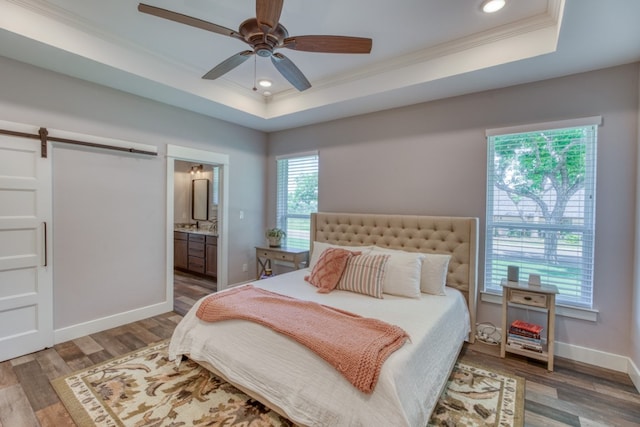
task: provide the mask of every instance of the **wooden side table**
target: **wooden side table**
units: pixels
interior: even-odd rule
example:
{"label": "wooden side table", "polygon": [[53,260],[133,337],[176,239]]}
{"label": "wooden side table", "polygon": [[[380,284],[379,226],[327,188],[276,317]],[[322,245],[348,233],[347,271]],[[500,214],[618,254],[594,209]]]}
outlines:
{"label": "wooden side table", "polygon": [[[511,282],[504,279],[501,284],[503,288],[502,325],[501,357],[504,358],[507,352],[517,354],[528,357],[547,362],[549,372],[553,371],[554,355],[555,313],[555,296],[559,292],[556,286],[550,285],[532,286],[525,282]],[[531,350],[511,346],[507,344],[508,334],[508,313],[509,307],[519,307],[526,308],[533,307],[537,309],[546,311],[547,317],[547,343],[546,348],[541,353]]]}
{"label": "wooden side table", "polygon": [[271,261],[283,262],[293,264],[294,269],[298,270],[303,262],[307,264],[309,257],[309,250],[283,247],[256,247],[256,278],[259,279],[264,274],[267,269],[271,269]]}

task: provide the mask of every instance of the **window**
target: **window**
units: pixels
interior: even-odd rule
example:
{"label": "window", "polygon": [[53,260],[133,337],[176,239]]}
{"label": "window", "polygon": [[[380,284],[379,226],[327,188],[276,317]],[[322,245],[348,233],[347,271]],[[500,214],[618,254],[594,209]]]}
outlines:
{"label": "window", "polygon": [[291,156],[277,158],[277,226],[286,232],[286,246],[291,248],[310,249],[310,213],[317,212],[318,188],[318,154],[315,152],[299,154]]}
{"label": "window", "polygon": [[211,203],[216,206],[219,205],[219,199],[220,189],[219,191],[220,183],[220,166],[213,166],[212,177],[212,199]]}
{"label": "window", "polygon": [[529,274],[540,274],[543,283],[557,286],[560,291],[556,301],[566,305],[591,308],[593,292],[593,259],[595,210],[596,139],[601,117],[589,118],[525,127],[491,130],[487,131],[488,142],[485,285],[485,291],[501,293],[501,280],[507,278],[507,265],[519,266],[521,280],[528,280]]}

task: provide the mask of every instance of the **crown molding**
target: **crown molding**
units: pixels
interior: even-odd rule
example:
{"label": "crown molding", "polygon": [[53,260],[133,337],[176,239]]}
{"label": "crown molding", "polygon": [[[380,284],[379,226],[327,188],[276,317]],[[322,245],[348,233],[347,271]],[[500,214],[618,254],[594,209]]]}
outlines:
{"label": "crown molding", "polygon": [[110,32],[102,31],[90,22],[69,10],[61,8],[43,0],[5,0],[31,12],[52,20],[78,31],[85,33],[102,41],[108,43],[113,44],[125,49],[129,49],[135,52],[151,56],[167,64],[180,69],[184,72],[197,75],[202,73],[201,69],[193,64],[188,64],[158,53]]}
{"label": "crown molding", "polygon": [[[290,100],[319,91],[384,74],[398,69],[402,69],[509,39],[533,32],[558,26],[565,0],[549,0],[547,12],[530,18],[433,46],[371,66],[367,66],[353,71],[334,75],[314,82],[313,86],[303,94],[290,87],[266,97],[223,77],[216,82],[224,88],[242,93],[258,102],[266,104]],[[98,29],[95,25],[70,11],[54,5],[44,0],[4,0],[23,8],[119,47],[133,52],[150,56],[187,75],[200,75],[203,71],[194,64],[188,64],[158,53],[111,33]]]}
{"label": "crown molding", "polygon": [[[527,19],[460,38],[433,46],[395,58],[378,65],[369,66],[349,73],[345,73],[320,80],[314,82],[313,86],[305,92],[310,93],[315,91],[372,77],[396,70],[428,62],[440,58],[456,54],[535,32],[559,28],[558,12],[550,13],[549,8],[547,12]],[[273,101],[279,101],[296,97],[301,95],[291,89],[272,95]],[[550,0],[549,3],[557,4],[564,4],[564,0]]]}

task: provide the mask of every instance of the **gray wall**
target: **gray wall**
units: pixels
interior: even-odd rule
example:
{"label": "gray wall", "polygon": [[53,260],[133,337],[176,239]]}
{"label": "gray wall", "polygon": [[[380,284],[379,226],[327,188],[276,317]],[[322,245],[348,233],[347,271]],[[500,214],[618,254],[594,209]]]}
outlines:
{"label": "gray wall", "polygon": [[[267,223],[273,223],[275,212],[275,155],[319,149],[319,210],[325,211],[478,216],[483,230],[485,214],[486,156],[485,129],[599,115],[603,116],[603,125],[599,130],[598,155],[595,284],[594,307],[600,311],[597,323],[562,317],[557,318],[557,341],[621,355],[630,355],[629,334],[632,312],[633,261],[635,218],[639,63],[614,68],[443,100],[269,134]],[[500,306],[481,302],[477,320],[500,324]],[[482,281],[484,252],[480,251],[480,276]],[[484,248],[484,236],[482,232],[480,245]]]}
{"label": "gray wall", "polygon": [[[630,329],[631,333],[630,345],[631,347],[631,352],[630,356],[636,367],[636,369],[640,369],[640,196],[636,201],[636,226],[635,237],[636,241],[635,266],[635,278],[633,286],[634,293],[632,315],[632,321]],[[639,149],[637,161],[637,169],[636,196],[640,190],[640,151]],[[640,109],[639,107],[638,116],[637,141],[640,148]],[[638,99],[640,99],[640,84],[638,90]],[[636,384],[640,384],[640,378],[636,378]]]}
{"label": "gray wall", "polygon": [[[229,244],[229,283],[250,280],[254,267],[254,245],[263,243],[264,225],[275,223],[275,155],[318,149],[320,153],[319,209],[337,211],[479,216],[484,226],[486,149],[484,131],[488,128],[596,115],[605,118],[599,133],[595,281],[595,306],[600,312],[598,323],[558,318],[558,341],[631,357],[640,366],[640,292],[633,293],[633,232],[635,225],[638,128],[639,65],[636,64],[439,101],[270,134],[267,166],[265,170],[266,134],[11,61],[0,57],[0,119],[157,145],[160,155],[153,159],[60,147],[53,148],[54,190],[54,295],[55,329],[164,301],[166,179],[165,147],[168,143],[224,153],[230,155]],[[482,302],[477,319],[499,323],[499,306]],[[244,262],[250,263],[248,273],[240,271]],[[239,211],[244,210],[245,220],[239,220]],[[620,332],[630,330],[631,337]]]}
{"label": "gray wall", "polygon": [[[53,173],[54,329],[60,329],[165,301],[166,171],[166,143],[229,154],[230,161],[229,234],[229,284],[252,278],[253,267],[243,274],[242,263],[253,263],[252,248],[263,240],[265,199],[264,190],[266,134],[37,68],[0,57],[0,119],[100,136],[156,145],[160,154],[156,159],[58,146],[52,150]],[[245,220],[239,220],[239,210],[245,211]]]}

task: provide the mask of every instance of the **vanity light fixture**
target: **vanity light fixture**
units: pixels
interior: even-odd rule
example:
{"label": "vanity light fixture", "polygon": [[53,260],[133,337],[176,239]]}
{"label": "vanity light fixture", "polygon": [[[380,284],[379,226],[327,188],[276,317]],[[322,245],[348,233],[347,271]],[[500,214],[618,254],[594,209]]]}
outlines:
{"label": "vanity light fixture", "polygon": [[198,174],[203,171],[203,166],[201,163],[200,165],[196,165],[192,166],[190,171],[191,175],[198,173]]}
{"label": "vanity light fixture", "polygon": [[504,7],[506,3],[506,0],[485,0],[482,4],[481,8],[483,12],[488,13],[493,13],[498,11]]}

